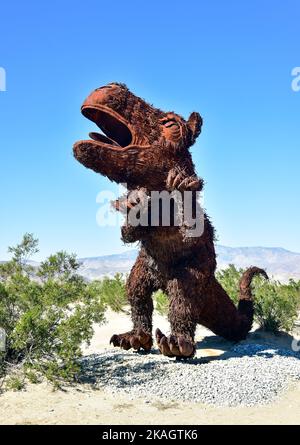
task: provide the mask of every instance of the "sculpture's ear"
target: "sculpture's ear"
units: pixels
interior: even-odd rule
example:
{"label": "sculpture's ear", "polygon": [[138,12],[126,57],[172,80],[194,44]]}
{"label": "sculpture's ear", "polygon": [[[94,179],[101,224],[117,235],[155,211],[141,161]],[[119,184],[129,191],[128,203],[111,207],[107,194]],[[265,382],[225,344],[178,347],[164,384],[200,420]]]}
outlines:
{"label": "sculpture's ear", "polygon": [[187,122],[188,125],[192,133],[192,145],[200,134],[203,122],[203,120],[199,113],[195,112],[192,112]]}

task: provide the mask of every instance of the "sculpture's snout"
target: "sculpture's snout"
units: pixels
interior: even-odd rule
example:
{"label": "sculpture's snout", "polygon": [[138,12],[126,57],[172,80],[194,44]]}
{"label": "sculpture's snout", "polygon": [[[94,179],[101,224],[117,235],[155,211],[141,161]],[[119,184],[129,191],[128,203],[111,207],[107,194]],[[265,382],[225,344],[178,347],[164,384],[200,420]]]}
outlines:
{"label": "sculpture's snout", "polygon": [[111,103],[114,97],[119,97],[124,94],[122,86],[115,84],[107,84],[109,85],[102,86],[98,88],[91,92],[91,93],[86,99],[83,104],[81,108],[82,112],[86,107],[93,106],[106,106]]}

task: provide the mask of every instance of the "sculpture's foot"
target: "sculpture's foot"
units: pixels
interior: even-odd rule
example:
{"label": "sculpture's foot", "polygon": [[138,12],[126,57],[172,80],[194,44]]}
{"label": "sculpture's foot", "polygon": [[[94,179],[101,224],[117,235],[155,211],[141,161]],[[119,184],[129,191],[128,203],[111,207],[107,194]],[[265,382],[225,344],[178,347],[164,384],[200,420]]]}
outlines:
{"label": "sculpture's foot", "polygon": [[151,335],[146,333],[142,330],[138,330],[136,331],[132,331],[122,334],[117,335],[117,334],[113,335],[110,340],[110,344],[113,344],[114,347],[119,347],[125,350],[133,349],[138,351],[143,348],[146,352],[150,351],[153,343]]}
{"label": "sculpture's foot", "polygon": [[155,333],[157,344],[161,353],[166,356],[170,357],[187,358],[192,358],[195,354],[196,350],[195,346],[193,342],[187,339],[182,336],[177,336],[171,335],[167,338],[158,328]]}

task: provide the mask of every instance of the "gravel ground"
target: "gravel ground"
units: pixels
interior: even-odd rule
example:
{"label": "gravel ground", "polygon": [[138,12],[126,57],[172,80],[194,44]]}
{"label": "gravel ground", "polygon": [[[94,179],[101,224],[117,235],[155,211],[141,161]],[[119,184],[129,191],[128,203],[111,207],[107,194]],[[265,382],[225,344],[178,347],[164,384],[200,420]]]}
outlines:
{"label": "gravel ground", "polygon": [[164,357],[155,351],[151,354],[144,355],[126,351],[114,350],[97,355],[91,355],[82,359],[83,369],[82,381],[91,383],[104,389],[112,394],[126,393],[132,398],[143,397],[146,404],[155,400],[195,402],[218,406],[249,406],[260,405],[272,402],[281,394],[290,387],[293,381],[300,380],[300,355],[287,349],[275,349],[273,345],[243,342],[235,346],[218,358],[207,362],[200,358],[186,361],[178,361]]}

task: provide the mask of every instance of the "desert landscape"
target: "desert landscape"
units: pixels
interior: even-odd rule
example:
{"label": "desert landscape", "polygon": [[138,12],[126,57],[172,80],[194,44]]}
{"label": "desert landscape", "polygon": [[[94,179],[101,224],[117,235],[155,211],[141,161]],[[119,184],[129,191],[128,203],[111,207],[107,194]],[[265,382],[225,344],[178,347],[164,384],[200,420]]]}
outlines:
{"label": "desert landscape", "polygon": [[[231,247],[220,245],[216,245],[217,261],[218,270],[226,269],[230,264],[234,264],[238,268],[247,268],[254,264],[258,264],[266,270],[269,276],[282,282],[287,282],[292,278],[296,280],[300,280],[300,254],[296,252],[292,252],[282,248],[270,247]],[[118,273],[128,274],[136,259],[138,251],[134,249],[130,249],[120,254],[115,254],[96,257],[80,258],[81,266],[78,272],[88,280],[100,279],[104,276],[113,276]]]}
{"label": "desert landscape", "polygon": [[[281,2],[261,1],[201,1],[104,2],[93,0],[86,2],[10,2],[1,3],[0,113],[1,189],[0,252],[0,429],[36,434],[47,425],[61,437],[61,429],[51,425],[78,425],[82,428],[66,428],[70,441],[71,431],[93,430],[99,440],[102,429],[125,431],[115,439],[129,438],[136,425],[169,425],[166,431],[180,425],[300,425],[300,241],[299,120],[300,76],[299,41],[300,1]],[[30,425],[38,428],[4,428],[8,425]]]}
{"label": "desert landscape", "polygon": [[[300,413],[300,383],[295,380],[291,379],[288,388],[279,392],[273,401],[264,404],[253,406],[216,406],[202,403],[181,401],[177,400],[173,401],[158,397],[132,396],[121,391],[113,392],[108,388],[103,390],[97,383],[80,383],[65,387],[61,390],[54,390],[50,383],[45,382],[37,384],[28,384],[23,391],[8,391],[1,395],[0,416],[0,424],[149,424],[153,425],[158,424],[174,425],[179,424],[295,424],[299,423]],[[115,353],[108,344],[110,336],[120,330],[127,330],[130,326],[130,320],[127,314],[117,314],[110,311],[107,314],[107,323],[99,327],[95,326],[95,334],[91,343],[84,351],[85,357],[92,357]],[[219,361],[222,355],[230,350],[234,345],[218,337],[214,336],[204,328],[199,328],[197,332],[198,349],[196,359],[199,360],[197,366],[212,361]],[[283,335],[262,334],[258,332],[252,332],[245,344],[273,345],[274,349],[291,350],[291,336]],[[154,320],[154,325],[163,329],[167,332],[169,328],[166,319],[156,314]],[[150,356],[159,361],[162,356],[157,354],[157,350],[153,350]],[[138,353],[126,352],[129,358],[139,359]],[[144,356],[140,355],[142,362]],[[295,339],[300,338],[296,334]]]}

